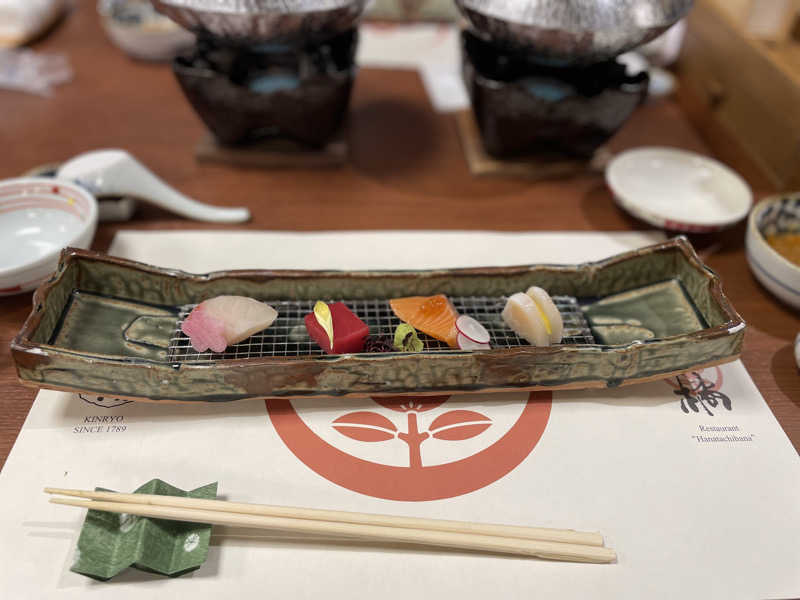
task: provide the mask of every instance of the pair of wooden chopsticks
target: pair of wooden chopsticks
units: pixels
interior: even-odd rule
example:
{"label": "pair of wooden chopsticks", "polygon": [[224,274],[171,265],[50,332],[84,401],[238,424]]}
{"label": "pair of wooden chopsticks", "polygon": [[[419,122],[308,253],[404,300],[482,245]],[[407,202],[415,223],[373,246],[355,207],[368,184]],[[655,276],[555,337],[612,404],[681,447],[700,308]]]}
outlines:
{"label": "pair of wooden chopsticks", "polygon": [[85,499],[51,498],[49,502],[97,510],[171,520],[337,536],[364,540],[418,544],[431,546],[537,557],[546,559],[577,562],[608,563],[616,561],[616,552],[604,546],[601,534],[570,530],[489,524],[328,510],[229,502],[228,501],[155,495],[45,488],[46,493]]}

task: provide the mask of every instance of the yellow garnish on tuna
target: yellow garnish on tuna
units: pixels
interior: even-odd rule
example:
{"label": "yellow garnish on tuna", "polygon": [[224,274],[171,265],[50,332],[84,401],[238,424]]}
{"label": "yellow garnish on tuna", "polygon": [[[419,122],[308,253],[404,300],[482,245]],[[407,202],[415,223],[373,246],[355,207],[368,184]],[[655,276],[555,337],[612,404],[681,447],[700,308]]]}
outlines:
{"label": "yellow garnish on tuna", "polygon": [[334,341],[333,322],[330,309],[326,303],[322,301],[317,301],[313,311],[317,321],[327,334],[329,339],[331,348],[334,346]]}

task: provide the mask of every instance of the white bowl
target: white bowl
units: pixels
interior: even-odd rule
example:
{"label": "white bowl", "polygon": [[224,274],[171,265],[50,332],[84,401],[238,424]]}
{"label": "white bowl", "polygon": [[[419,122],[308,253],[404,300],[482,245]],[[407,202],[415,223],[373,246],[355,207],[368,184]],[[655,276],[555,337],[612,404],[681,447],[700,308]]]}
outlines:
{"label": "white bowl", "polygon": [[745,218],[752,204],[752,193],[746,182],[736,173],[721,163],[708,157],[680,149],[661,147],[642,147],[620,153],[611,160],[606,169],[606,180],[620,206],[636,217],[659,228],[692,233],[708,233],[726,228]]}
{"label": "white bowl", "polygon": [[0,296],[6,296],[34,289],[56,269],[61,249],[68,246],[88,248],[95,233],[98,216],[97,202],[89,192],[75,184],[64,180],[49,178],[19,178],[0,181]]}
{"label": "white bowl", "polygon": [[800,267],[782,256],[767,243],[765,236],[776,233],[789,232],[800,233],[800,192],[769,197],[758,203],[752,211],[748,220],[746,236],[746,253],[751,270],[760,283],[782,301],[800,310]]}
{"label": "white bowl", "polygon": [[[99,0],[98,10],[104,28],[114,44],[134,58],[150,61],[163,61],[170,60],[181,51],[190,47],[196,42],[193,34],[157,12],[149,3],[135,2],[126,2],[122,0]],[[139,17],[129,22],[118,18],[119,11],[126,11],[129,15]]]}

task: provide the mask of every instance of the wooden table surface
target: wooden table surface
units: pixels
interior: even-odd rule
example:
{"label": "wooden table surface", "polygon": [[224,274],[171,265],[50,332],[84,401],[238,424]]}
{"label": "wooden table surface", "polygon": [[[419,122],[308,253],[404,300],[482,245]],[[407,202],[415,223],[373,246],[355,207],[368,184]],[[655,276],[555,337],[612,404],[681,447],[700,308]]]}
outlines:
{"label": "wooden table surface", "polygon": [[[645,230],[650,228],[618,209],[599,174],[586,174],[565,180],[533,183],[522,180],[472,177],[467,170],[452,116],[434,113],[415,71],[361,69],[352,98],[348,130],[350,165],[339,169],[266,171],[196,163],[193,151],[206,131],[181,94],[168,66],[133,62],[112,46],[102,31],[91,2],[80,2],[77,9],[48,37],[34,46],[37,51],[66,52],[75,70],[75,81],[57,88],[50,99],[0,90],[0,178],[12,177],[40,164],[61,161],[86,150],[107,147],[126,148],[184,193],[215,205],[250,206],[254,219],[244,226],[210,225],[183,220],[154,208],[141,207],[132,222],[99,225],[93,248],[105,250],[118,229],[191,229],[208,228],[292,230],[382,229],[487,229],[509,231],[566,230]],[[726,292],[748,324],[743,355],[744,364],[796,449],[800,449],[800,374],[793,358],[792,341],[800,327],[800,315],[779,303],[754,280],[744,256],[744,228],[743,224],[721,234],[689,237],[709,265],[722,276]],[[0,300],[0,464],[4,464],[34,398],[35,390],[18,385],[8,346],[31,308],[30,293]],[[672,145],[706,153],[710,152],[673,100],[650,101],[640,108],[611,143],[612,151],[644,144]],[[744,165],[735,165],[752,184],[757,198],[770,191],[759,175]]]}

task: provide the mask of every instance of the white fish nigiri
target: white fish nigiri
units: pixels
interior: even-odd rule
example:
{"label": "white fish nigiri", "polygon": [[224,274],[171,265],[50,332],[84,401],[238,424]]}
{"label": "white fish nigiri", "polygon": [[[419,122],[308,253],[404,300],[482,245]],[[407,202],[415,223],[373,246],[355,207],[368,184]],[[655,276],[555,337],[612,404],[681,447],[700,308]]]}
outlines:
{"label": "white fish nigiri", "polygon": [[278,313],[272,306],[248,297],[238,296],[218,296],[204,301],[194,308],[181,325],[181,329],[189,338],[194,349],[200,353],[210,349],[214,352],[223,352],[227,346],[240,342],[253,334],[269,327],[277,317]]}
{"label": "white fish nigiri", "polygon": [[548,346],[550,342],[550,337],[535,301],[525,293],[519,292],[509,297],[501,314],[504,321],[513,331],[533,345],[538,346]]}
{"label": "white fish nigiri", "polygon": [[545,327],[548,332],[551,344],[556,344],[560,343],[563,335],[563,319],[558,309],[549,294],[542,288],[535,286],[531,286],[526,293],[534,301],[541,313],[544,321]]}

